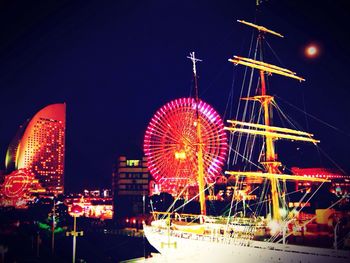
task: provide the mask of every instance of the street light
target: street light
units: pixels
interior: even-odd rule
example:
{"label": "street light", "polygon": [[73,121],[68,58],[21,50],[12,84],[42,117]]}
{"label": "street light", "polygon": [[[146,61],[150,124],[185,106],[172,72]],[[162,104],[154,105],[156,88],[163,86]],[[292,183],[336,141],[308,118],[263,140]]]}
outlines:
{"label": "street light", "polygon": [[58,205],[64,203],[60,201],[56,202],[54,201],[56,200],[53,200],[52,217],[52,225],[51,229],[52,233],[51,245],[52,255],[54,254],[55,238],[55,230],[56,220],[55,222],[56,214],[56,205]]}
{"label": "street light", "polygon": [[83,236],[83,231],[79,231],[79,233],[76,228],[76,218],[82,215],[83,213],[83,209],[81,206],[77,205],[73,205],[71,208],[70,215],[73,216],[74,220],[73,231],[67,232],[66,233],[67,236],[73,236],[73,253],[72,262],[75,263],[76,251],[76,237],[79,236]]}

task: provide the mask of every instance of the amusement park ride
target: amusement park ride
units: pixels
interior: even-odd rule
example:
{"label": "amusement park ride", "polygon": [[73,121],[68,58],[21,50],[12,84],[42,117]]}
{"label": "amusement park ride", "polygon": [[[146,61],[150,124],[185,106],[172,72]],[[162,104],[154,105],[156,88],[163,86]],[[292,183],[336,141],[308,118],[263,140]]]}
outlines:
{"label": "amusement park ride", "polygon": [[[188,98],[181,98],[169,102],[157,111],[151,121],[147,129],[144,142],[144,146],[145,154],[148,159],[148,168],[155,179],[160,185],[162,191],[176,195],[179,189],[190,186],[196,187],[198,180],[197,173],[192,172],[199,170],[199,167],[203,167],[200,173],[203,181],[205,176],[206,183],[213,183],[221,171],[225,160],[227,149],[227,140],[223,123],[217,112],[210,106],[206,103],[198,99]],[[197,141],[199,131],[201,134],[201,142]],[[197,159],[201,155],[205,157]]]}
{"label": "amusement park ride", "polygon": [[[193,262],[207,262],[211,261],[232,262],[232,257],[242,262],[348,262],[350,256],[348,251],[285,244],[287,239],[295,230],[289,228],[290,223],[296,220],[296,216],[301,209],[281,213],[281,209],[287,209],[284,198],[286,194],[285,181],[305,181],[323,184],[330,181],[326,178],[317,178],[297,175],[283,174],[280,169],[282,163],[276,158],[275,141],[282,139],[297,141],[310,142],[316,145],[319,141],[313,138],[312,134],[297,130],[273,126],[271,121],[273,108],[276,104],[274,97],[268,94],[266,86],[266,77],[275,74],[301,81],[305,81],[294,72],[256,59],[257,51],[252,59],[236,56],[228,60],[235,65],[243,65],[252,69],[252,76],[258,70],[259,93],[253,96],[248,93],[242,100],[259,104],[262,114],[260,124],[250,121],[228,120],[229,125],[225,128],[219,115],[207,104],[199,99],[196,66],[197,61],[193,52],[190,56],[193,66],[195,98],[188,98],[171,101],[155,113],[146,131],[144,148],[151,174],[164,190],[182,197],[193,186],[199,191],[189,201],[198,198],[200,205],[200,215],[181,215],[173,205],[164,213],[154,212],[154,221],[149,225],[144,225],[145,234],[150,243],[168,260],[189,259]],[[215,183],[215,179],[220,173],[226,158],[228,146],[225,130],[230,132],[230,137],[246,135],[251,136],[262,136],[264,141],[259,160],[260,171],[226,171],[225,174],[236,178],[236,183],[242,178],[264,178],[267,196],[262,198],[263,202],[271,204],[270,213],[265,217],[254,213],[247,217],[240,217],[232,213],[234,202],[232,198],[229,215],[225,217],[214,217],[206,214],[205,191]],[[283,37],[281,34],[258,25],[244,21],[238,20],[242,24],[255,28],[258,32],[256,51],[261,49],[265,37],[268,33],[278,37]],[[301,222],[302,228],[311,221]]]}

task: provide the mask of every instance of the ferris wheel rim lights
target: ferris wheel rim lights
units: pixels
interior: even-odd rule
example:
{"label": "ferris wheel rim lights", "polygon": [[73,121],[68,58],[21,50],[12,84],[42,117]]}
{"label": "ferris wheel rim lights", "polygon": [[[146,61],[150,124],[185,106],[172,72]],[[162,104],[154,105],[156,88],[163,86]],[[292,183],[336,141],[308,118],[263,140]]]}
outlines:
{"label": "ferris wheel rim lights", "polygon": [[[175,180],[168,174],[163,174],[167,171],[171,171],[171,168],[163,167],[167,164],[161,163],[161,158],[169,158],[165,161],[171,163],[184,161],[187,157],[189,162],[195,162],[197,157],[194,148],[198,147],[198,143],[195,134],[197,122],[195,118],[198,109],[203,137],[202,146],[205,150],[203,155],[206,163],[205,168],[205,178],[207,182],[213,182],[220,173],[226,157],[228,148],[226,135],[223,122],[220,116],[210,105],[200,99],[197,104],[194,98],[181,98],[170,101],[157,110],[153,116],[146,130],[144,140],[144,151],[148,161],[148,168],[157,183],[168,180]],[[182,180],[180,176],[177,180]],[[182,139],[178,142],[176,139]],[[179,151],[174,150],[175,148]]]}

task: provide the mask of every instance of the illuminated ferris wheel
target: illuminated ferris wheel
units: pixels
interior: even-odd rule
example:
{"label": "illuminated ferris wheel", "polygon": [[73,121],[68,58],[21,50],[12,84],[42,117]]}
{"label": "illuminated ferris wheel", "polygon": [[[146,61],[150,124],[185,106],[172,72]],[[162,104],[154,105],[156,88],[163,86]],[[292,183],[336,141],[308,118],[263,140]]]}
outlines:
{"label": "illuminated ferris wheel", "polygon": [[[198,152],[199,146],[201,143],[203,156],[204,176],[206,183],[212,183],[220,173],[224,164],[228,146],[227,139],[222,120],[216,111],[210,105],[198,99],[198,106],[194,98],[180,98],[172,101],[166,104],[157,111],[151,120],[146,131],[144,142],[144,151],[148,161],[148,167],[152,175],[163,191],[175,194],[181,189],[186,186],[197,186],[198,162]],[[197,123],[199,118],[201,138],[198,138]]]}

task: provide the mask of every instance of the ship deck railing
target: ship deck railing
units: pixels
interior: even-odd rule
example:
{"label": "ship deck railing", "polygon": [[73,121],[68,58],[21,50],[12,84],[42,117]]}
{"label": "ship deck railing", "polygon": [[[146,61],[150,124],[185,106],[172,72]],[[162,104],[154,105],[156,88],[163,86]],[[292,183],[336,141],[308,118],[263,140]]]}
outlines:
{"label": "ship deck railing", "polygon": [[189,239],[196,240],[201,240],[213,242],[225,243],[229,243],[229,244],[233,243],[243,245],[249,245],[248,243],[252,240],[253,236],[250,232],[244,232],[246,233],[240,232],[231,232],[233,233],[226,232],[222,235],[219,231],[214,233],[209,233],[199,234],[187,232],[182,231],[173,229],[169,230],[166,228],[159,228],[155,227],[154,226],[153,231],[159,233],[159,234],[170,235],[170,237],[176,237]]}
{"label": "ship deck railing", "polygon": [[265,220],[261,217],[249,218],[251,217],[231,217],[228,219],[227,217],[219,216],[214,216],[206,215],[206,216],[195,214],[182,214],[171,212],[163,212],[153,211],[155,212],[151,212],[155,221],[159,220],[163,220],[168,218],[186,222],[194,222],[197,220],[203,219],[203,221],[207,223],[226,224],[226,223],[236,225],[247,225],[245,226],[252,225],[263,225],[265,224]]}
{"label": "ship deck railing", "polygon": [[228,244],[251,247],[254,248],[271,250],[278,251],[283,251],[302,254],[309,255],[319,255],[326,256],[332,258],[350,258],[350,252],[346,250],[336,250],[328,248],[313,247],[311,251],[309,247],[298,245],[294,245],[275,243],[270,242],[266,241],[259,241],[253,240],[253,234],[248,238],[243,238],[242,236],[235,234],[232,235],[216,233],[215,235],[206,234],[186,233],[181,231],[175,230],[171,230],[161,229],[153,227],[153,231],[163,235],[170,235],[170,237],[191,239],[192,240],[199,240],[209,242]]}

